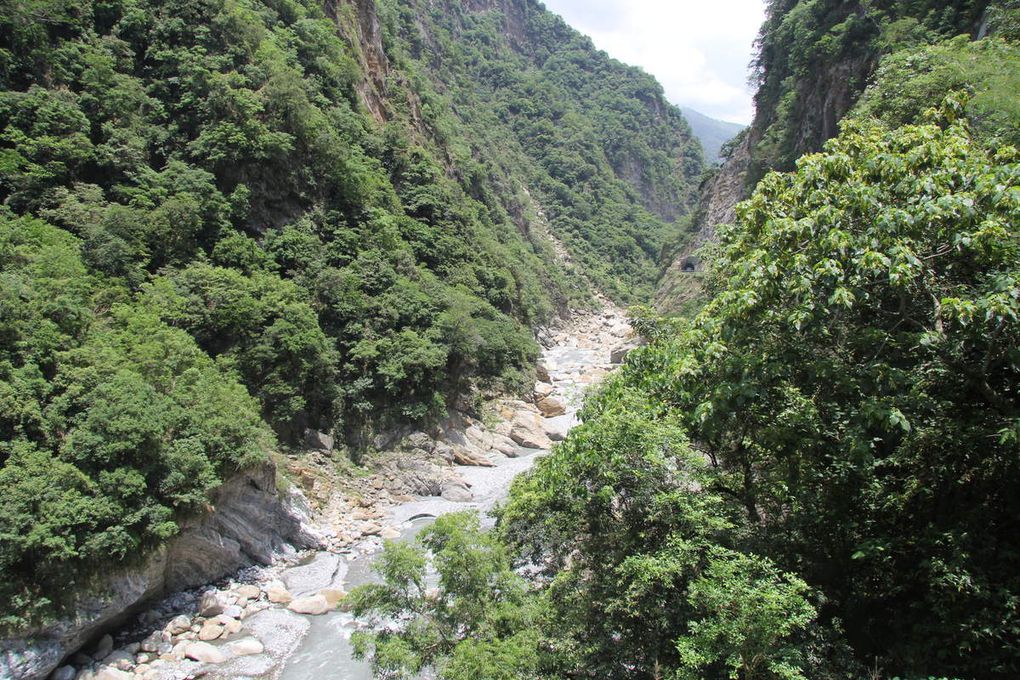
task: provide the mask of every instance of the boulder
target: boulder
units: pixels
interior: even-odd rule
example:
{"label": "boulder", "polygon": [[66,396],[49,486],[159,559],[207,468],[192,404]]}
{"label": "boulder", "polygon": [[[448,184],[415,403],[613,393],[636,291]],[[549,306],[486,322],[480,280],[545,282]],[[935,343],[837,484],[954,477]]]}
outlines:
{"label": "boulder", "polygon": [[184,650],[185,657],[201,663],[217,664],[222,663],[228,659],[227,655],[220,649],[206,642],[191,642]]}
{"label": "boulder", "polygon": [[178,635],[191,629],[191,619],[187,616],[182,614],[175,617],[165,626],[164,630],[172,635]]}
{"label": "boulder", "polygon": [[74,680],[76,673],[74,666],[67,665],[59,668],[52,674],[50,680]]}
{"label": "boulder", "polygon": [[346,591],[339,589],[324,589],[319,593],[326,601],[330,608],[335,608],[347,595]]}
{"label": "boulder", "polygon": [[235,657],[248,656],[257,654],[261,654],[264,650],[263,644],[257,640],[249,637],[232,642],[227,645],[230,654]]}
{"label": "boulder", "polygon": [[494,446],[495,450],[508,457],[513,458],[519,456],[521,452],[519,445],[508,436],[500,434],[495,436],[494,441]]}
{"label": "boulder", "polygon": [[278,604],[289,604],[293,599],[293,595],[286,588],[279,584],[276,584],[268,586],[266,590],[268,600],[273,603]]}
{"label": "boulder", "polygon": [[282,579],[288,590],[297,597],[314,594],[325,588],[337,587],[341,585],[346,574],[348,566],[341,556],[330,553],[318,553],[311,561],[306,564],[290,568],[282,573]]}
{"label": "boulder", "polygon": [[243,614],[243,609],[241,606],[234,604],[236,605],[230,605],[224,608],[222,615],[235,619],[241,618]]}
{"label": "boulder", "polygon": [[103,666],[105,666],[123,671],[129,671],[135,668],[135,655],[129,651],[122,649],[118,649],[115,651],[111,651],[103,661]]}
{"label": "boulder", "polygon": [[566,414],[566,406],[561,400],[555,397],[550,396],[538,401],[537,405],[543,416],[550,418]]}
{"label": "boulder", "polygon": [[615,348],[611,351],[610,358],[612,364],[622,364],[629,353],[640,346],[640,341],[631,340]]}
{"label": "boulder", "polygon": [[225,614],[215,617],[212,622],[222,626],[223,626],[227,635],[239,632],[244,625],[238,620]]}
{"label": "boulder", "polygon": [[540,381],[535,384],[533,392],[535,399],[538,400],[547,397],[553,393],[555,389],[554,385]]}
{"label": "boulder", "polygon": [[517,411],[512,420],[512,428],[509,435],[512,440],[525,448],[538,449],[548,449],[553,444],[544,431],[541,415],[527,411]]}
{"label": "boulder", "polygon": [[214,621],[207,621],[202,627],[198,634],[199,641],[209,641],[217,639],[221,637],[225,630],[224,626]]}
{"label": "boulder", "polygon": [[543,429],[547,436],[553,441],[563,441],[566,437],[573,423],[572,417],[568,415],[564,415],[555,417],[543,419]]}
{"label": "boulder", "polygon": [[454,460],[454,448],[445,442],[437,441],[434,448],[435,455],[451,464]]}
{"label": "boulder", "polygon": [[96,672],[94,676],[94,680],[134,680],[135,676],[134,674],[114,667],[103,667]]}
{"label": "boulder", "polygon": [[443,490],[441,495],[443,499],[453,502],[469,502],[473,500],[473,495],[464,482],[457,480],[449,480],[443,485]]}
{"label": "boulder", "polygon": [[304,438],[305,444],[308,448],[321,451],[331,452],[334,448],[334,437],[322,432],[311,429],[306,429],[304,433]]}
{"label": "boulder", "polygon": [[398,470],[397,474],[399,479],[412,494],[423,496],[436,496],[440,495],[443,480],[448,473],[448,467],[437,464],[429,460],[408,457],[400,459],[397,464]]}
{"label": "boulder", "polygon": [[427,453],[433,452],[435,448],[435,441],[426,433],[418,431],[411,434],[404,438],[401,447],[409,450],[421,449]]}
{"label": "boulder", "polygon": [[455,447],[454,452],[453,461],[459,465],[485,467],[493,467],[494,463],[477,450],[473,450],[465,447]]}
{"label": "boulder", "polygon": [[133,668],[135,664],[134,654],[127,650],[123,649],[112,652],[103,659],[102,663],[106,666],[122,670],[129,670]]}
{"label": "boulder", "polygon": [[157,652],[161,644],[164,643],[163,635],[163,631],[154,631],[141,642],[139,646],[139,649],[144,652]]}
{"label": "boulder", "polygon": [[98,641],[91,654],[94,659],[101,661],[113,651],[114,642],[111,635],[105,634]]}
{"label": "boulder", "polygon": [[174,645],[169,655],[171,657],[176,660],[184,660],[188,646],[193,643],[191,641],[185,640],[181,640]]}
{"label": "boulder", "polygon": [[536,375],[540,382],[551,383],[551,379],[548,367],[545,363],[539,362],[536,366]]}
{"label": "boulder", "polygon": [[387,540],[394,540],[400,537],[400,532],[392,527],[384,527],[380,533],[380,538]]}
{"label": "boulder", "polygon": [[242,600],[246,601],[259,599],[261,594],[261,590],[258,586],[250,584],[245,584],[238,587],[235,591],[239,602]]}
{"label": "boulder", "polygon": [[309,615],[321,615],[332,609],[327,600],[322,594],[306,597],[296,599],[289,603],[288,608],[295,613]]}
{"label": "boulder", "polygon": [[203,594],[199,606],[199,612],[201,616],[208,617],[213,617],[223,613],[224,609],[228,604],[224,595],[215,591],[210,591]]}

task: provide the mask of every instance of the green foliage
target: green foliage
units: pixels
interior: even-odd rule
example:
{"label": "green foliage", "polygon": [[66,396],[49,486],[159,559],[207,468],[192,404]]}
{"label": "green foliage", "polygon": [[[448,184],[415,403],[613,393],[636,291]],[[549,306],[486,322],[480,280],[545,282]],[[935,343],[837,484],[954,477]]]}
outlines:
{"label": "green foliage", "polygon": [[[844,632],[859,661],[913,677],[944,671],[966,677],[1008,677],[1016,673],[1016,538],[1017,394],[1020,371],[1017,279],[1020,166],[1014,147],[988,151],[954,118],[957,105],[942,123],[889,130],[872,122],[853,122],[820,154],[803,158],[794,174],[766,176],[752,198],[738,208],[738,224],[724,231],[711,286],[715,298],[693,322],[644,322],[653,343],[629,356],[621,378],[589,407],[596,419],[625,403],[627,390],[638,390],[657,419],[675,418],[711,462],[706,488],[717,490],[736,529],[727,548],[742,547],[796,574],[822,595],[819,617],[830,650]],[[812,643],[800,650],[814,667],[805,677],[839,675],[828,661],[821,665]],[[740,640],[723,635],[711,658],[731,658]],[[691,631],[727,631],[727,618],[711,618]],[[568,493],[558,484],[545,492],[549,499]]]}
{"label": "green foliage", "polygon": [[839,132],[836,124],[855,103],[882,55],[904,48],[913,48],[961,34],[975,34],[987,7],[992,4],[986,0],[959,0],[947,3],[930,0],[869,0],[865,2],[841,2],[837,0],[770,0],[757,43],[758,52],[754,66],[759,87],[755,99],[757,113],[754,127],[760,138],[752,149],[751,186],[770,170],[792,170],[798,156],[819,150],[824,142]]}
{"label": "green foliage", "polygon": [[72,8],[39,1],[11,5],[0,19],[0,197],[16,214],[39,216],[79,236],[89,270],[119,280],[167,322],[188,330],[207,352],[234,366],[278,434],[287,441],[297,441],[305,427],[343,432],[359,445],[363,434],[395,420],[423,420],[460,392],[520,385],[535,351],[527,328],[548,318],[556,308],[588,295],[579,278],[563,275],[549,246],[526,239],[514,218],[517,196],[499,190],[510,176],[452,148],[461,130],[421,128],[422,107],[430,107],[429,121],[437,123],[434,91],[417,74],[397,75],[391,91],[379,92],[374,115],[363,108],[363,83],[376,80],[360,42],[360,27],[332,20],[318,3],[303,1],[278,7],[258,0],[187,2],[167,6],[148,2]]}
{"label": "green foliage", "polygon": [[[0,14],[0,343],[1,606],[11,625],[54,610],[58,583],[71,595],[99,569],[133,560],[174,533],[179,516],[201,509],[209,492],[232,470],[262,460],[273,440],[263,421],[286,443],[295,443],[307,427],[338,433],[357,454],[380,428],[441,416],[452,398],[481,391],[525,389],[538,351],[530,330],[570,304],[586,304],[591,292],[585,275],[560,265],[530,186],[549,199],[554,228],[594,279],[620,299],[649,294],[664,216],[683,211],[691,178],[701,166],[682,121],[652,79],[610,62],[544,10],[530,8],[528,33],[548,52],[549,70],[533,65],[516,95],[496,85],[495,70],[513,78],[527,51],[482,46],[497,35],[495,12],[388,3],[380,9],[386,54],[365,38],[358,13],[311,1],[205,0],[69,3],[30,0],[5,4]],[[436,59],[463,60],[453,71],[421,58],[408,18],[416,9],[429,38],[441,43]],[[463,663],[508,649],[466,651]]]}
{"label": "green foliage", "polygon": [[[538,588],[527,597],[540,608],[533,635],[546,654],[526,677],[660,678],[837,678],[885,675],[1007,678],[1017,674],[1018,474],[1017,431],[1020,378],[1020,243],[1014,226],[1020,216],[1020,157],[1012,146],[993,150],[972,139],[961,116],[966,106],[950,100],[935,123],[890,130],[876,121],[850,122],[822,153],[804,157],[793,174],[769,174],[724,233],[708,286],[715,297],[695,319],[657,319],[642,311],[635,323],[648,340],[584,407],[581,425],[529,474],[516,480],[497,524],[497,537]],[[390,579],[359,594],[378,598],[362,609],[401,618],[400,633],[380,633],[379,641],[417,664],[440,663],[421,654],[437,647],[452,659],[465,652],[464,640],[435,644],[436,626],[418,594],[400,601]],[[444,588],[463,582],[498,595],[449,609],[465,634],[489,620],[503,593],[476,564],[470,543],[456,543],[458,560],[436,556]],[[515,670],[517,661],[488,650],[471,669],[484,676],[494,665]],[[471,538],[497,552],[483,561],[502,574],[506,558],[488,536]],[[426,558],[416,554],[413,580],[424,585]],[[519,634],[512,628],[484,641],[505,644]],[[446,580],[444,568],[456,565],[464,581]]]}
{"label": "green foliage", "polygon": [[689,624],[690,634],[677,641],[682,666],[677,678],[704,678],[705,668],[720,663],[732,678],[780,678],[784,680],[803,680],[801,650],[788,639],[807,628],[817,613],[804,596],[809,587],[800,579],[790,574],[781,575],[763,558],[718,549],[710,558],[709,566],[689,587],[687,599],[700,617]]}
{"label": "green foliage", "polygon": [[922,122],[926,111],[955,92],[965,92],[965,114],[974,133],[992,147],[1005,144],[1020,145],[1020,106],[1015,95],[1020,85],[1020,47],[1000,39],[988,39],[972,42],[964,35],[955,39],[931,46],[900,51],[884,59],[875,76],[875,81],[862,96],[852,114],[856,118],[878,118],[891,127]]}
{"label": "green foliage", "polygon": [[[481,531],[477,514],[464,512],[445,515],[421,532],[416,545],[389,542],[374,567],[384,582],[358,587],[347,596],[353,612],[378,626],[383,620],[398,623],[376,629],[380,632],[360,634],[353,640],[358,657],[370,657],[377,678],[413,678],[425,667],[434,667],[442,678],[450,680],[505,680],[534,677],[544,654],[538,646],[542,604],[528,589],[523,579],[511,570],[507,553],[491,534]],[[429,568],[433,568],[439,580],[434,589],[430,587]]]}
{"label": "green foliage", "polygon": [[233,376],[214,363],[183,330],[169,327],[141,306],[124,302],[127,292],[99,276],[89,274],[81,254],[81,242],[66,231],[32,218],[16,218],[7,213],[0,220],[0,408],[0,601],[2,627],[18,625],[51,613],[102,566],[133,561],[177,531],[176,517],[204,509],[208,493],[230,472],[262,461],[273,439],[259,418],[257,406]]}
{"label": "green foliage", "polygon": [[229,360],[262,404],[264,417],[279,432],[298,437],[309,423],[316,425],[330,418],[336,395],[334,385],[335,351],[319,325],[317,316],[297,287],[273,274],[257,272],[247,276],[237,270],[196,263],[184,269],[159,277],[145,288],[141,300],[171,325],[187,330],[208,354]]}

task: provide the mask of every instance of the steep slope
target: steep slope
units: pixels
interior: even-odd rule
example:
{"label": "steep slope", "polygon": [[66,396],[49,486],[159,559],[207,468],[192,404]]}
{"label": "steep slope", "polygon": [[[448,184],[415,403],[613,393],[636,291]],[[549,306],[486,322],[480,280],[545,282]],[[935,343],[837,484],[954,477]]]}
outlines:
{"label": "steep slope", "polygon": [[[686,212],[701,159],[683,120],[650,77],[611,61],[535,2],[442,3],[291,0],[206,0],[55,3],[32,0],[6,5],[0,15],[0,371],[0,538],[0,610],[5,627],[47,617],[99,571],[131,567],[177,532],[185,518],[205,512],[208,495],[226,480],[263,461],[277,443],[298,444],[309,429],[333,432],[356,453],[391,427],[436,419],[455,398],[529,386],[537,349],[532,330],[574,305],[590,304],[589,279],[621,301],[650,295],[655,261],[670,220]],[[562,239],[585,276],[560,265],[547,229]]]}
{"label": "steep slope", "polygon": [[499,160],[510,190],[532,197],[538,203],[523,207],[544,213],[552,231],[601,290],[618,301],[644,301],[650,297],[660,251],[671,231],[668,224],[689,212],[702,163],[698,147],[680,112],[665,100],[661,86],[647,74],[612,60],[535,0],[478,0],[471,2],[389,2],[381,3],[387,23],[398,38],[391,53],[404,71],[426,74],[442,98],[433,105],[448,109],[467,131],[465,152]]}
{"label": "steep slope", "polygon": [[687,107],[681,107],[681,111],[690,125],[692,131],[702,146],[706,162],[712,164],[721,162],[720,152],[723,146],[739,134],[746,126],[713,118]]}
{"label": "steep slope", "polygon": [[[756,183],[770,170],[789,171],[803,154],[820,150],[824,142],[837,134],[839,121],[851,110],[869,82],[883,55],[932,43],[964,33],[974,37],[987,28],[988,10],[994,3],[978,0],[962,0],[954,3],[887,0],[876,2],[838,2],[834,0],[771,0],[758,40],[758,54],[754,64],[758,86],[755,98],[756,114],[745,141],[724,163],[719,182],[707,182],[701,204],[714,204],[722,209],[702,212],[688,246],[677,255],[660,284],[656,304],[662,310],[674,309],[671,301],[694,296],[699,288],[684,269],[696,248],[712,240],[716,225],[705,220],[729,216],[735,203],[748,196]],[[743,187],[734,191],[733,177],[742,177]],[[677,296],[677,290],[690,292]]]}

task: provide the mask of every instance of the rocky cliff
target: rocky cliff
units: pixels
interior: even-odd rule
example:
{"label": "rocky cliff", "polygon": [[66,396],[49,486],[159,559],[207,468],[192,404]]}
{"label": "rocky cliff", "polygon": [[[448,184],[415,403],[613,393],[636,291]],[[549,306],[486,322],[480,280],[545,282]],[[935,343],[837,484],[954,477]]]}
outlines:
{"label": "rocky cliff", "polygon": [[977,34],[988,2],[971,2],[950,6],[925,0],[910,5],[893,2],[838,2],[834,0],[789,0],[770,4],[757,43],[759,51],[754,65],[759,86],[755,96],[756,116],[742,144],[731,154],[715,177],[704,183],[691,239],[665,270],[656,292],[656,307],[665,313],[678,311],[701,290],[698,275],[705,263],[695,255],[699,248],[715,240],[718,225],[733,221],[735,205],[748,196],[758,181],[770,170],[789,171],[803,154],[819,151],[825,142],[839,133],[839,122],[855,105],[883,56],[898,47],[965,33]]}
{"label": "rocky cliff", "polygon": [[123,569],[102,578],[86,593],[79,596],[70,612],[57,621],[11,638],[0,640],[0,677],[13,680],[41,680],[47,677],[66,656],[121,623],[147,603],[166,594],[207,583],[248,565],[270,563],[276,555],[319,545],[321,539],[305,521],[306,515],[299,496],[284,498],[276,491],[274,465],[264,464],[236,475],[217,490],[211,500],[211,511],[206,515],[182,521],[179,535],[136,566]]}
{"label": "rocky cliff", "polygon": [[655,307],[664,312],[678,311],[697,298],[702,289],[703,258],[700,252],[705,245],[715,241],[718,226],[734,221],[736,205],[747,196],[747,178],[751,157],[752,135],[746,134],[717,172],[703,184],[700,204],[695,219],[696,229],[689,240],[674,258],[664,273],[655,294]]}

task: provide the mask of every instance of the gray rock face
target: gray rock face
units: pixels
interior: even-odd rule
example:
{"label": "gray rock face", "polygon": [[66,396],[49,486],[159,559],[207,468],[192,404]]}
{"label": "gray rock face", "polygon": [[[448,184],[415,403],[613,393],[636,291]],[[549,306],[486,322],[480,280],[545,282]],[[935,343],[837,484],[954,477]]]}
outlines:
{"label": "gray rock face", "polygon": [[441,493],[442,486],[449,473],[449,468],[424,459],[428,454],[421,455],[423,456],[402,458],[397,463],[398,473],[400,478],[413,494],[424,496],[435,496]]}
{"label": "gray rock face", "polygon": [[473,495],[463,482],[448,481],[444,484],[441,496],[443,499],[454,502],[469,502],[473,500]]}
{"label": "gray rock face", "polygon": [[632,339],[613,349],[611,353],[611,363],[616,364],[622,364],[629,353],[633,350],[641,346],[642,342],[638,339]]}
{"label": "gray rock face", "polygon": [[95,591],[80,595],[71,615],[50,625],[0,640],[0,677],[12,680],[43,680],[67,657],[104,631],[121,624],[145,603],[167,593],[207,583],[252,563],[269,564],[274,554],[318,545],[318,538],[303,526],[300,515],[281,501],[275,489],[275,468],[268,463],[237,475],[218,489],[212,499],[213,513],[181,523],[181,533],[165,546],[150,554],[140,566],[111,573]]}
{"label": "gray rock face", "polygon": [[322,451],[331,452],[334,448],[335,441],[334,437],[325,433],[310,429],[306,429],[304,433],[305,443],[309,448]]}
{"label": "gray rock face", "polygon": [[296,598],[315,593],[326,588],[341,588],[347,571],[347,563],[338,555],[324,552],[318,554],[307,564],[291,568],[283,572],[282,578],[288,589]]}
{"label": "gray rock face", "polygon": [[509,436],[515,442],[524,447],[534,449],[550,449],[551,441],[544,431],[542,424],[542,418],[538,414],[526,411],[518,411],[512,421],[512,429]]}

